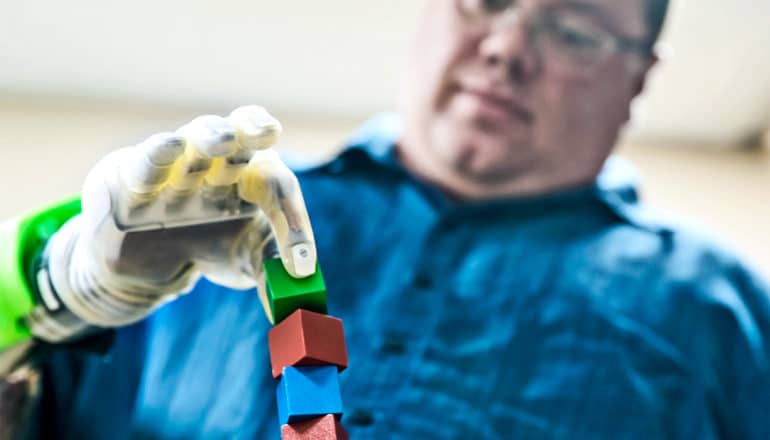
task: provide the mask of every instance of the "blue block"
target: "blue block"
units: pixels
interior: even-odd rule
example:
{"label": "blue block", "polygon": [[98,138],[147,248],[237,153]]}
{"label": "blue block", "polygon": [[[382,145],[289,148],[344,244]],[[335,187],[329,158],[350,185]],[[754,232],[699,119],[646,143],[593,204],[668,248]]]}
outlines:
{"label": "blue block", "polygon": [[277,387],[277,403],[280,425],[288,424],[307,419],[333,414],[339,417],[342,413],[342,404],[337,365],[321,366],[285,367]]}

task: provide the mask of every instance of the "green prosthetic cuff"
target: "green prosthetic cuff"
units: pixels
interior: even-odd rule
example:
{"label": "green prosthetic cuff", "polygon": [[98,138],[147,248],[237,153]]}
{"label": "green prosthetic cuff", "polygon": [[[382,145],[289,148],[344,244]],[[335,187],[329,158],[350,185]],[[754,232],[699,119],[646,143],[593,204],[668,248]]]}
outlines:
{"label": "green prosthetic cuff", "polygon": [[81,209],[80,198],[72,198],[35,212],[12,219],[0,224],[0,350],[31,337],[30,333],[21,319],[31,312],[35,305],[32,285],[28,274],[35,258],[48,240],[64,223],[79,213]]}

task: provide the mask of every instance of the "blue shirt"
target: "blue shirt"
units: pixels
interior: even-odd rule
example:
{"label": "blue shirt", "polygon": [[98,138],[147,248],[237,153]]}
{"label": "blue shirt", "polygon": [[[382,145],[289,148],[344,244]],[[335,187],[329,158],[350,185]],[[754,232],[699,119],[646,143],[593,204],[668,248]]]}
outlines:
{"label": "blue shirt", "polygon": [[[299,171],[328,287],[330,313],[344,319],[351,365],[341,376],[346,425],[353,439],[501,439],[505,438],[648,439],[770,438],[770,304],[767,288],[736,259],[695,236],[672,227],[641,205],[628,166],[613,158],[594,186],[544,196],[482,203],[456,203],[407,174],[392,154],[399,124],[393,118],[381,116],[352,138],[348,148],[328,163]],[[46,363],[43,430],[71,439],[208,438],[278,439],[279,431],[266,337],[269,327],[255,292],[230,291],[204,280],[189,294],[169,304],[139,324],[120,330],[107,357],[58,349]]]}

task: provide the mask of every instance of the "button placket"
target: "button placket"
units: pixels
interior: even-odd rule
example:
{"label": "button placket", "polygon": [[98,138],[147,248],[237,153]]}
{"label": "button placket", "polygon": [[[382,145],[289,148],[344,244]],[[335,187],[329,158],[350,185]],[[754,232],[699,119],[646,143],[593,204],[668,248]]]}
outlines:
{"label": "button placket", "polygon": [[444,232],[442,227],[443,223],[439,221],[431,229],[422,245],[422,251],[416,261],[415,269],[411,274],[411,281],[405,284],[404,300],[405,304],[401,311],[401,318],[393,326],[399,330],[388,332],[382,340],[381,351],[387,356],[398,361],[398,369],[403,373],[401,383],[392,395],[390,408],[396,410],[401,407],[402,403],[412,391],[416,371],[421,368],[426,350],[441,319],[446,302],[439,294],[443,280],[440,269],[446,267],[445,261],[446,255],[442,247]]}
{"label": "button placket", "polygon": [[388,426],[392,427],[394,423],[382,421],[384,417],[398,417],[400,397],[404,389],[408,389],[415,369],[420,367],[422,356],[428,346],[429,340],[440,318],[444,300],[433,292],[440,283],[440,273],[434,268],[440,268],[443,257],[441,252],[444,233],[440,217],[426,228],[424,235],[418,239],[416,257],[402,266],[405,276],[399,283],[398,291],[378,306],[382,309],[380,335],[371,347],[372,361],[376,366],[371,377],[382,375],[387,376],[385,380],[375,379],[377,389],[371,388],[369,393],[356,401],[350,401],[351,409],[345,416],[346,424],[363,435]]}
{"label": "button placket", "polygon": [[375,423],[375,418],[372,412],[368,410],[360,408],[353,409],[345,418],[345,421],[348,425],[363,428],[371,426]]}

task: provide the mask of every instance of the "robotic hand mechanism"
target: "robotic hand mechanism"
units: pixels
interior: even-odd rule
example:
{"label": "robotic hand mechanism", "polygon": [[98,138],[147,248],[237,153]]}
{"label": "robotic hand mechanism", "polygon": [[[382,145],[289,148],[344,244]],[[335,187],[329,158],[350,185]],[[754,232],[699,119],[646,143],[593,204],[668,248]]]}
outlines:
{"label": "robotic hand mechanism", "polygon": [[[123,326],[141,320],[162,304],[189,290],[201,275],[227,287],[242,289],[256,286],[270,320],[262,264],[264,259],[279,255],[287,272],[294,277],[303,278],[315,273],[317,259],[313,233],[297,179],[272,148],[281,132],[281,125],[261,107],[247,106],[235,110],[227,117],[201,116],[174,132],[156,134],[138,145],[113,152],[96,165],[85,181],[82,194],[82,213],[67,221],[45,244],[28,276],[35,292],[27,314],[14,317],[34,337],[52,343],[72,341],[99,329]],[[0,350],[9,345],[10,340],[0,338]]]}

